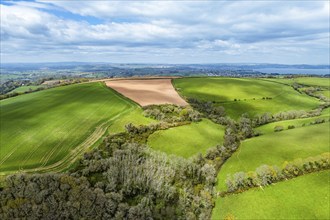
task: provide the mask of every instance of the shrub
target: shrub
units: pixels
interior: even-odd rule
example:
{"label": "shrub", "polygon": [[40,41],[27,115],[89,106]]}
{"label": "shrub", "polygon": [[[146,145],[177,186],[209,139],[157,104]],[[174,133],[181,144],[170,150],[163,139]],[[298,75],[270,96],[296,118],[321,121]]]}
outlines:
{"label": "shrub", "polygon": [[289,124],[288,129],[294,129],[296,127],[294,125],[290,125]]}
{"label": "shrub", "polygon": [[318,118],[318,120],[317,118],[314,122],[314,124],[318,124],[325,123],[325,119]]}
{"label": "shrub", "polygon": [[201,114],[190,107],[189,106],[185,107],[178,106],[174,105],[167,104],[163,105],[153,105],[145,107],[144,108],[144,116],[152,118],[157,120],[164,121],[170,123],[175,122],[194,121],[192,122],[200,121],[201,119]]}
{"label": "shrub", "polygon": [[283,130],[284,130],[283,126],[275,126],[274,128],[274,132],[279,132]]}

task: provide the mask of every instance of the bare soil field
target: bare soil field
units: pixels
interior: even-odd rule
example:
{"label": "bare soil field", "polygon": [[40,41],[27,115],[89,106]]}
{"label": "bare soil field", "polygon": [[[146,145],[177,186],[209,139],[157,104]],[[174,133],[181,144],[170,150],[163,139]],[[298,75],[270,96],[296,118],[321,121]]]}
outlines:
{"label": "bare soil field", "polygon": [[174,104],[182,106],[188,105],[188,103],[178,95],[171,82],[171,79],[167,78],[168,79],[147,79],[125,80],[105,81],[106,85],[110,87],[125,96],[131,99],[142,106],[146,106],[156,104]]}

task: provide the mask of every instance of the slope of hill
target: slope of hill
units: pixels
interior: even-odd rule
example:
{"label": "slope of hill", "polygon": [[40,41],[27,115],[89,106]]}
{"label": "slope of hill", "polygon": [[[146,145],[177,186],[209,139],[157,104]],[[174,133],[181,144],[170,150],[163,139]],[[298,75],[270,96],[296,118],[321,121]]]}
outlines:
{"label": "slope of hill", "polygon": [[273,132],[243,141],[239,150],[230,157],[222,167],[219,173],[217,189],[222,191],[226,189],[225,182],[227,175],[242,171],[246,172],[253,171],[258,167],[265,164],[268,165],[278,165],[280,168],[285,161],[292,161],[299,158],[306,158],[310,156],[316,156],[329,151],[330,135],[329,137],[330,129],[329,121],[326,123],[297,128],[280,132]]}
{"label": "slope of hill", "polygon": [[205,154],[208,148],[216,146],[217,144],[221,145],[223,141],[224,128],[222,126],[215,124],[211,121],[207,119],[203,119],[201,122],[195,122],[191,124],[173,128],[167,129],[169,130],[158,131],[151,135],[148,140],[148,144],[151,148],[159,150],[164,152],[168,154],[173,154],[187,158],[188,158],[199,153]]}
{"label": "slope of hill", "polygon": [[330,202],[329,180],[330,170],[317,173],[310,174],[293,179],[284,182],[280,182],[262,189],[254,189],[238,194],[231,195],[223,198],[219,197],[216,201],[216,206],[213,211],[212,216],[212,220],[224,219],[230,216],[236,219],[330,219],[330,214],[329,210]]}
{"label": "slope of hill", "polygon": [[1,141],[0,172],[12,172],[21,169],[27,169],[46,170],[59,166],[63,163],[70,163],[77,156],[95,143],[105,132],[109,124],[121,116],[138,107],[132,102],[127,100],[101,83],[90,83],[61,87],[19,96],[1,101]]}
{"label": "slope of hill", "polygon": [[211,101],[224,107],[228,115],[236,119],[244,113],[249,113],[250,116],[267,112],[275,113],[292,110],[309,110],[317,107],[319,103],[317,99],[307,96],[296,91],[290,86],[274,82],[256,79],[238,78],[184,78],[180,79],[175,79],[174,84],[178,91],[184,96],[188,98],[194,98],[205,101]]}

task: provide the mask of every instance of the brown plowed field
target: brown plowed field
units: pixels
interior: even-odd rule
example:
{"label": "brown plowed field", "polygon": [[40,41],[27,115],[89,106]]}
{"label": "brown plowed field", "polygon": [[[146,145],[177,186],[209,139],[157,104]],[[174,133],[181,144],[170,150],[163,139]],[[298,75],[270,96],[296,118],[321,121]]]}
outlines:
{"label": "brown plowed field", "polygon": [[145,106],[155,104],[174,104],[182,106],[188,105],[186,101],[179,96],[175,89],[174,89],[170,79],[140,79],[136,80],[122,80],[106,81],[105,84],[118,92],[131,99],[142,106]]}

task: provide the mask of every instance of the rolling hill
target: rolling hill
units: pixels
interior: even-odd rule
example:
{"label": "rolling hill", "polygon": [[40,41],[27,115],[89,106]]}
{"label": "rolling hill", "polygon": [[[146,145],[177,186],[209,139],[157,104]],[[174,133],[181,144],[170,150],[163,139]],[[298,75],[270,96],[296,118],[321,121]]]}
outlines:
{"label": "rolling hill", "polygon": [[296,91],[290,86],[265,80],[244,78],[215,78],[210,77],[206,78],[188,78],[176,79],[173,81],[174,85],[181,95],[187,98],[194,98],[205,101],[210,101],[222,106],[226,109],[227,114],[236,119],[244,113],[247,113],[251,116],[268,112],[275,113],[292,110],[310,110],[318,106],[319,102],[318,100]]}
{"label": "rolling hill", "polygon": [[[139,107],[133,103],[126,99],[101,83],[88,83],[61,87],[19,96],[1,101],[1,141],[0,172],[5,173],[28,169],[38,171],[45,170],[63,169],[68,165],[79,155],[90,147],[103,135],[110,124],[122,116]],[[135,110],[136,114],[141,113]]]}

